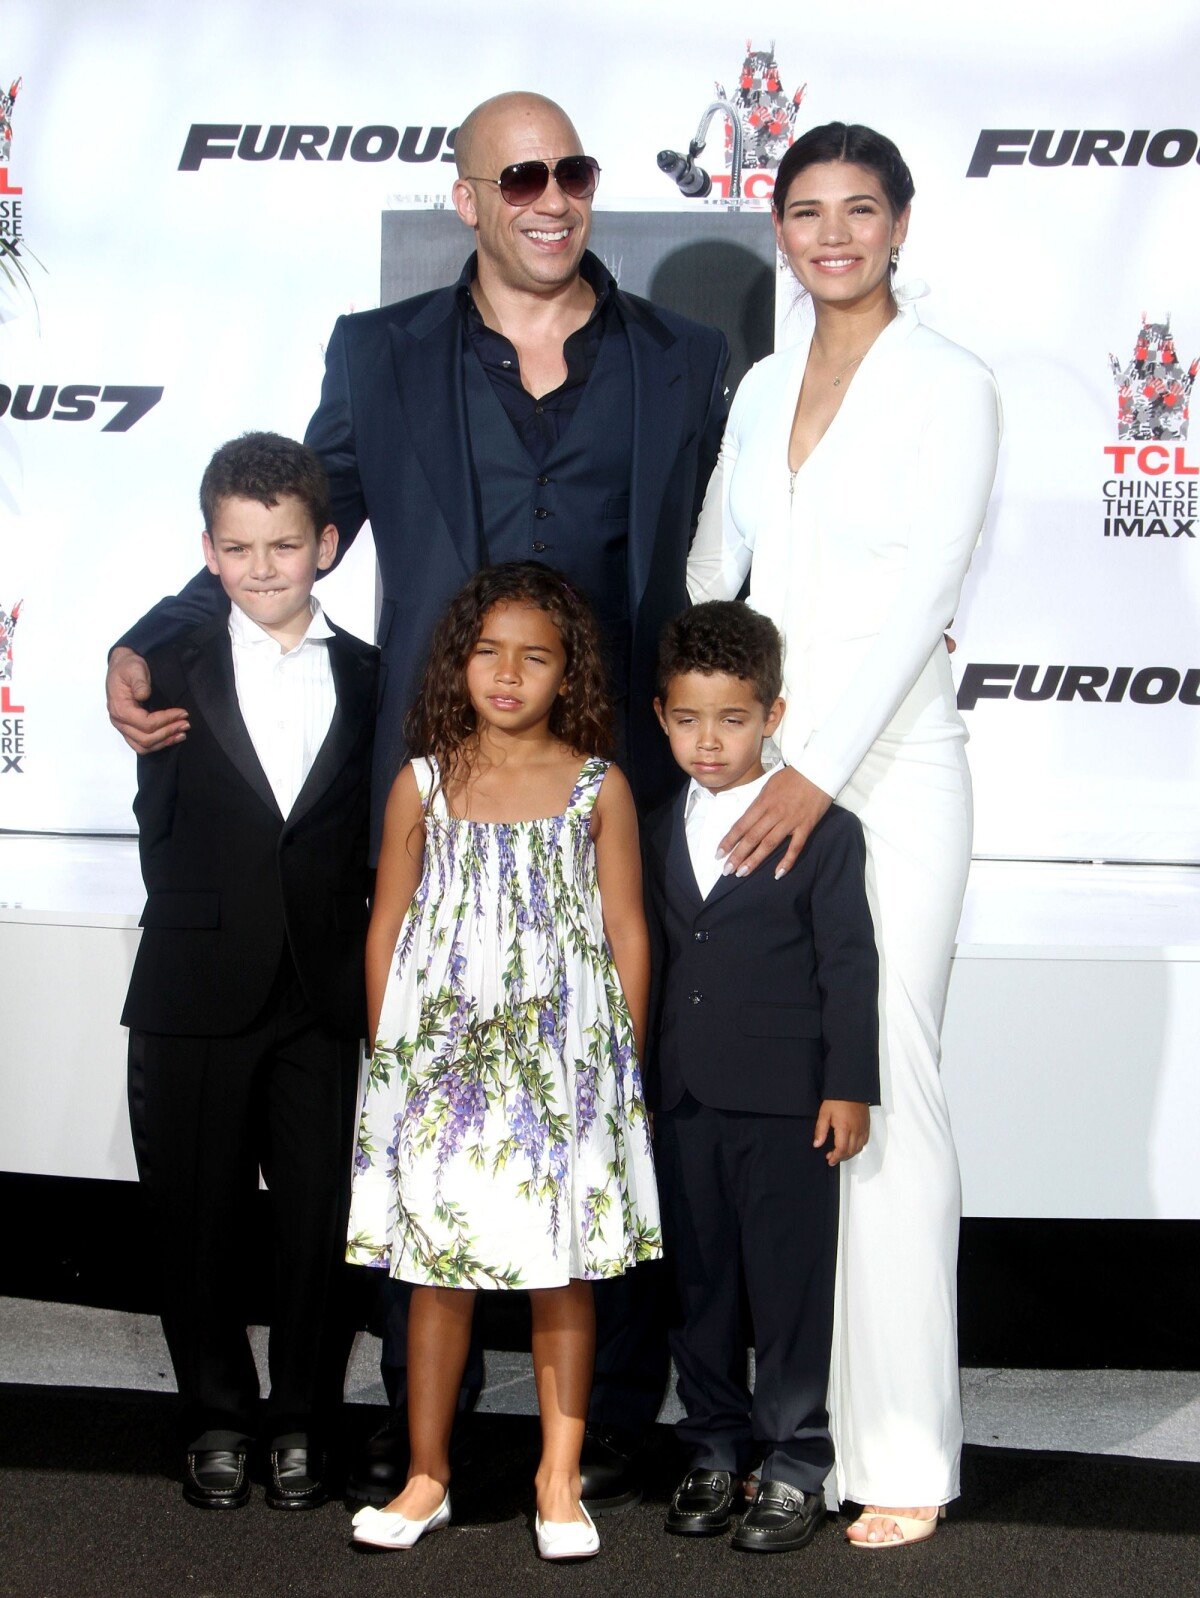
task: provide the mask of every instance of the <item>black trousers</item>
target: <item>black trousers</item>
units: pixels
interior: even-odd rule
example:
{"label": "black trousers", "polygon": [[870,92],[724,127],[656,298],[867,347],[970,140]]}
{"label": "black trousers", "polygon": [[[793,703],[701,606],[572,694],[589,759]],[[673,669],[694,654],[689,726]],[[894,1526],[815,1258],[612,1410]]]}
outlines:
{"label": "black trousers", "polygon": [[[839,1197],[839,1174],[812,1145],[814,1119],[713,1109],[686,1096],[674,1110],[656,1112],[656,1150],[666,1258],[671,1262],[678,1294],[678,1318],[670,1339],[685,1416],[676,1431],[691,1453],[693,1465],[743,1473],[761,1458],[761,1479],[781,1481],[803,1491],[818,1491],[834,1459],[826,1403],[832,1336]],[[753,1395],[748,1384],[741,1306],[743,1281],[752,1319],[756,1369]]]}
{"label": "black trousers", "polygon": [[[163,1326],[184,1407],[184,1427],[189,1446],[225,1446],[252,1437],[260,1388],[246,1329],[247,1270],[273,1277],[274,1302],[269,1341],[270,1390],[264,1427],[268,1441],[312,1429],[340,1398],[348,1343],[335,1320],[345,1284],[344,1252],[349,1200],[349,1164],[357,1101],[359,1044],[329,1032],[313,1018],[287,958],[267,1005],[250,1027],[232,1037],[176,1037],[132,1031],[129,1046],[129,1100],[134,1146],[162,1279]],[[260,1167],[270,1194],[271,1235],[254,1235],[254,1204]]]}

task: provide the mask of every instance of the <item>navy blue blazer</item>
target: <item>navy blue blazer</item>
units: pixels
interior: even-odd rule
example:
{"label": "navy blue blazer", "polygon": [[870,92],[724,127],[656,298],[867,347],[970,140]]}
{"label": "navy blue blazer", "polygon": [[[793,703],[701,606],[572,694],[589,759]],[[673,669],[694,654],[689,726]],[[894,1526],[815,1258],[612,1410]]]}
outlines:
{"label": "navy blue blazer", "polygon": [[[473,486],[463,379],[464,326],[453,286],[381,308],[341,317],[330,336],[321,400],[305,435],[329,471],[341,556],[367,518],[371,523],[382,579],[383,601],[377,637],[383,655],[382,690],[374,760],[372,802],[376,847],[389,788],[406,754],[401,724],[419,683],[432,630],[451,597],[488,558]],[[723,379],[729,350],[722,333],[617,290],[616,315],[628,339],[633,377],[633,426],[627,568],[631,642],[628,741],[631,784],[642,808],[663,801],[678,784],[678,775],[652,713],[655,660],[662,624],[687,607],[684,566],[728,411]],[[211,613],[221,595],[216,579],[203,571],[175,598],[162,601],[120,641],[142,654],[186,623]]]}
{"label": "navy blue blazer", "polygon": [[788,875],[776,882],[773,872],[784,845],[747,878],[721,877],[703,899],[695,879],[684,830],[685,791],[649,818],[644,829],[644,882],[652,949],[653,977],[646,1073],[647,1103],[654,1109],[671,1110],[688,1091],[700,1103],[723,1110],[815,1116],[823,1098],[879,1103],[878,958],[865,884],[865,847],[861,826],[854,814],[835,805],[824,814]]}

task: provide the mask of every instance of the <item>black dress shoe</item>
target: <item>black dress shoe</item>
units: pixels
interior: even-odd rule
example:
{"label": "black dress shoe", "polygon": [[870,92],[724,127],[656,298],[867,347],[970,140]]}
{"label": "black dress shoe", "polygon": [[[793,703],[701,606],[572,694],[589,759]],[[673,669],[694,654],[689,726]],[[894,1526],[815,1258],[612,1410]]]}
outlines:
{"label": "black dress shoe", "polygon": [[780,1481],[766,1481],[760,1485],[753,1501],[731,1539],[731,1545],[739,1550],[762,1552],[788,1551],[804,1547],[815,1535],[825,1516],[824,1496],[818,1492],[804,1492]]}
{"label": "black dress shoe", "polygon": [[587,1427],[580,1460],[583,1505],[593,1517],[622,1511],[639,1503],[642,1496],[642,1482],[636,1459],[639,1441],[630,1434],[603,1428]]}
{"label": "black dress shoe", "polygon": [[198,1507],[217,1509],[235,1509],[243,1506],[250,1497],[250,1485],[245,1452],[225,1449],[197,1449],[188,1452],[185,1457],[183,1496],[188,1503]]}
{"label": "black dress shoe", "polygon": [[328,1494],[323,1477],[323,1462],[320,1453],[306,1444],[273,1447],[269,1454],[269,1470],[265,1498],[269,1508],[281,1510],[307,1510],[315,1508],[326,1501]]}
{"label": "black dress shoe", "polygon": [[382,1507],[398,1495],[406,1484],[410,1454],[406,1413],[402,1410],[394,1412],[387,1422],[369,1438],[351,1469],[345,1488],[345,1495],[350,1501]]}
{"label": "black dress shoe", "polygon": [[681,1535],[710,1536],[722,1534],[729,1529],[733,1509],[742,1507],[741,1482],[734,1472],[712,1468],[700,1468],[690,1472],[675,1491],[666,1515],[665,1530]]}

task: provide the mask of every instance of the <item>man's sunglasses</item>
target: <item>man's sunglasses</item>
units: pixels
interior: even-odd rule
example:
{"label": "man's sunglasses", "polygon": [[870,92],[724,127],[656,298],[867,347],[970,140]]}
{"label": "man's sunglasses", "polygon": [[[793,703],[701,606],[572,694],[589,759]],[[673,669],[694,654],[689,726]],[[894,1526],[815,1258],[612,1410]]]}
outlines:
{"label": "man's sunglasses", "polygon": [[529,204],[542,195],[552,175],[562,194],[576,200],[588,199],[596,190],[600,170],[599,164],[594,158],[585,156],[570,156],[559,159],[552,169],[542,160],[530,160],[517,162],[504,168],[498,178],[469,177],[469,181],[494,183],[498,186],[502,197],[508,204],[517,207]]}

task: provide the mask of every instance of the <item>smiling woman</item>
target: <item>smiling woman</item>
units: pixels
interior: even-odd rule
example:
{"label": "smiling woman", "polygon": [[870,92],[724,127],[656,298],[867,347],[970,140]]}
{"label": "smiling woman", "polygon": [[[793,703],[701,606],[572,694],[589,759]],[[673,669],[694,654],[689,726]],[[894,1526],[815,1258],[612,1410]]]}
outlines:
{"label": "smiling woman", "polygon": [[970,854],[972,793],[943,631],[951,619],[991,492],[999,433],[999,405],[992,373],[976,358],[924,326],[892,293],[892,275],[909,223],[914,182],[894,143],[870,129],[833,122],[799,138],[779,164],[774,219],[778,245],[813,304],[815,326],[810,343],[769,357],[750,371],[736,398],[687,569],[691,600],[734,597],[750,572],[750,603],[773,619],[785,637],[784,716],[778,736],[786,764],[724,840],[729,868],[752,869],[790,833],[790,863],[833,800],[859,815],[867,842],[868,885],[880,954],[880,1097],[869,1145],[843,1169],[838,1298],[829,1396],[840,1496],[867,1507],[847,1534],[857,1547],[882,1548],[929,1536],[943,1504],[957,1495],[961,1436],[955,1319],[959,1176],[940,1077],[939,1030]]}

